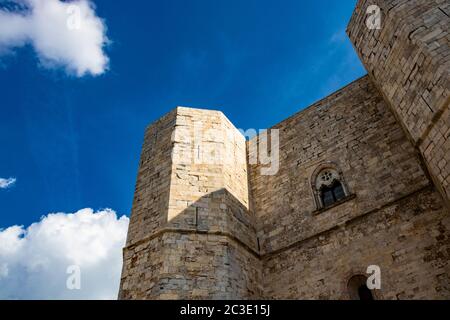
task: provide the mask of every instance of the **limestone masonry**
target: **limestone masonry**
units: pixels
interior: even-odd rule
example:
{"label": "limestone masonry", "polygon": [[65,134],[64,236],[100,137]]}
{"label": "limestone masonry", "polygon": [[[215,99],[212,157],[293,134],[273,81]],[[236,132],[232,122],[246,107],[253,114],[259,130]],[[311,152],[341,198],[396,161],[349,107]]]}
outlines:
{"label": "limestone masonry", "polygon": [[[127,242],[123,252],[124,260],[119,299],[450,299],[450,94],[450,51],[449,46],[450,4],[449,0],[359,0],[347,29],[348,35],[369,74],[249,140],[219,111],[177,107],[147,128],[143,145]],[[381,289],[367,288],[368,266],[379,266]],[[370,28],[366,21],[377,7],[382,11],[380,28]],[[266,150],[270,161],[261,158],[261,150]]]}

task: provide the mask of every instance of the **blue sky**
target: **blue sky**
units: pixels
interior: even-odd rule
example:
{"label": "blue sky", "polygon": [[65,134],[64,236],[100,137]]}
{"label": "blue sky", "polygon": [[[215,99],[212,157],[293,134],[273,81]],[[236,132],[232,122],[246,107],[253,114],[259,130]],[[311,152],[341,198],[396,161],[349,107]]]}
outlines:
{"label": "blue sky", "polygon": [[344,31],[355,5],[356,0],[336,1],[192,0],[136,1],[131,5],[120,1],[96,0],[96,14],[105,21],[109,43],[104,50],[109,60],[109,69],[101,75],[77,77],[61,68],[47,68],[39,62],[32,45],[24,45],[0,57],[0,143],[1,147],[0,178],[17,178],[15,185],[0,191],[0,229],[13,225],[27,225],[52,212],[74,212],[83,208],[111,208],[121,214],[130,214],[141,144],[145,126],[178,105],[222,110],[238,128],[267,128],[365,74]]}

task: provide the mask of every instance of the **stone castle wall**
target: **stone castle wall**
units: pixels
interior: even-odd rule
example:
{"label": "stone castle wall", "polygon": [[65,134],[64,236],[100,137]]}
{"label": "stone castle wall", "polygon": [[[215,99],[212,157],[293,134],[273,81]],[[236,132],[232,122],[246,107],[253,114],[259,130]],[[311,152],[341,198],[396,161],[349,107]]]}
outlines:
{"label": "stone castle wall", "polygon": [[[432,178],[446,201],[450,198],[450,137],[450,114],[449,110],[450,94],[450,35],[449,31],[450,19],[450,3],[445,0],[359,0],[347,30],[359,56],[368,71],[369,75],[388,103],[413,144],[421,154]],[[381,9],[381,29],[370,29],[366,27],[367,9],[371,5],[378,5]]]}
{"label": "stone castle wall", "polygon": [[[276,175],[259,175],[261,164],[250,166],[250,182],[255,214],[260,222],[258,233],[263,253],[274,251],[334,227],[418,190],[430,183],[425,174],[412,146],[386,104],[368,77],[363,77],[341,90],[273,127],[280,130],[280,169]],[[332,162],[342,173],[350,193],[354,198],[324,212],[318,212],[313,198],[312,187],[313,173],[321,164]]]}
{"label": "stone castle wall", "polygon": [[171,136],[176,123],[176,110],[173,110],[147,128],[144,139],[137,178],[133,203],[133,207],[127,239],[127,246],[143,240],[153,233],[159,231],[165,224],[167,220],[169,196],[171,182],[172,166],[171,156],[172,152],[172,145]]}
{"label": "stone castle wall", "polygon": [[148,128],[144,142],[127,245],[124,251],[124,263],[119,297],[124,299],[177,298],[254,298],[260,296],[260,277],[261,269],[253,217],[249,212],[248,185],[245,139],[242,135],[221,112],[179,107]]}
{"label": "stone castle wall", "polygon": [[[449,203],[450,129],[449,98],[448,1],[390,0],[359,0],[347,31],[369,73],[344,88],[274,126],[279,132],[279,170],[273,175],[262,174],[265,164],[251,162],[255,155],[254,145],[261,145],[261,134],[248,141],[221,112],[178,107],[147,128],[143,145],[124,260],[119,299],[248,299],[271,298],[304,299],[354,299],[348,287],[351,276],[364,275],[369,264],[381,267],[382,289],[374,292],[376,299],[450,299],[450,228]],[[335,167],[345,188],[346,196],[330,207],[324,208],[318,203],[314,180],[322,168]],[[379,5],[382,13],[381,30],[371,30],[365,25],[369,4]]]}
{"label": "stone castle wall", "polygon": [[381,290],[373,290],[375,299],[450,299],[450,271],[448,265],[450,245],[449,231],[450,227],[450,218],[438,193],[426,187],[407,197],[358,218],[297,243],[282,252],[267,255],[263,260],[263,277],[265,286],[265,297],[269,299],[350,299],[348,283],[352,276],[366,274],[366,268],[371,265],[379,265],[381,272]]}
{"label": "stone castle wall", "polygon": [[[427,176],[419,158],[388,106],[368,77],[363,77],[334,94],[280,123],[272,128],[280,130],[280,170],[275,176],[260,175],[261,164],[249,166],[251,191],[256,216],[259,223],[258,234],[261,244],[262,275],[265,298],[288,299],[348,299],[347,283],[352,276],[366,273],[366,268],[371,265],[379,265],[382,273],[382,289],[376,293],[378,298],[394,299],[401,298],[450,298],[448,261],[450,218],[440,196]],[[350,194],[344,202],[326,210],[318,210],[314,200],[311,185],[316,169],[329,162],[341,170]]]}

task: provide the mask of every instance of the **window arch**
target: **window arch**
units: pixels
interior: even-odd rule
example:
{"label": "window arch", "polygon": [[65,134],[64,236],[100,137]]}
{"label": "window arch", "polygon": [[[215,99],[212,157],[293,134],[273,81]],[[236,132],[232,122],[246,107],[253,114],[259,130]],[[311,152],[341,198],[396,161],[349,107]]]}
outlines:
{"label": "window arch", "polygon": [[365,301],[375,300],[375,297],[371,290],[367,287],[367,277],[363,275],[355,275],[348,280],[347,287],[348,293],[351,300],[367,300]]}
{"label": "window arch", "polygon": [[345,182],[341,171],[337,169],[337,167],[333,162],[328,162],[317,167],[312,176],[311,180],[315,203],[317,210],[328,207],[344,199],[350,195],[348,188]]}

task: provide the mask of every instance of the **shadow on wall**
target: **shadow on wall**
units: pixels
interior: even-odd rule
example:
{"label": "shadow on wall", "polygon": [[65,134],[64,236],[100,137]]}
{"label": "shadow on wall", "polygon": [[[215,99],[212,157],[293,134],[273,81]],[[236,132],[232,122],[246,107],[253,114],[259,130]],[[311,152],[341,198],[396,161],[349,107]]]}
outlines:
{"label": "shadow on wall", "polygon": [[143,243],[138,243],[127,248],[122,289],[119,295],[120,299],[254,299],[262,297],[261,278],[261,264],[258,253],[258,244],[252,215],[243,204],[226,189],[220,189],[203,196],[183,210],[160,230],[153,234]]}
{"label": "shadow on wall", "polygon": [[258,245],[256,237],[255,218],[251,212],[231,193],[225,187],[218,190],[207,194],[201,197],[186,208],[168,222],[166,228],[175,229],[179,232],[192,232],[225,235],[244,246],[248,247],[247,249],[257,252]]}

